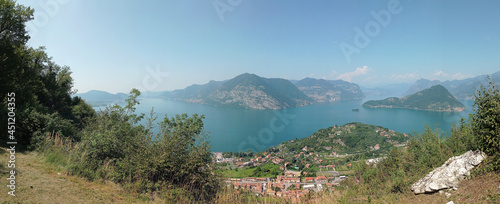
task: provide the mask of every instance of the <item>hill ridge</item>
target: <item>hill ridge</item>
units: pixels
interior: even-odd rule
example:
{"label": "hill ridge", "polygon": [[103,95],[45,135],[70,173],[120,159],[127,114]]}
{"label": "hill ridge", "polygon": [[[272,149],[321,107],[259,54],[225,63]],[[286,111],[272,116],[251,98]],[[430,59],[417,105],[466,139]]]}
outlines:
{"label": "hill ridge", "polygon": [[368,108],[398,108],[411,109],[431,111],[454,112],[460,112],[465,110],[465,106],[454,97],[444,86],[440,85],[435,85],[414,94],[410,95],[400,98],[395,97],[391,97],[381,100],[371,100],[366,102],[361,106]]}

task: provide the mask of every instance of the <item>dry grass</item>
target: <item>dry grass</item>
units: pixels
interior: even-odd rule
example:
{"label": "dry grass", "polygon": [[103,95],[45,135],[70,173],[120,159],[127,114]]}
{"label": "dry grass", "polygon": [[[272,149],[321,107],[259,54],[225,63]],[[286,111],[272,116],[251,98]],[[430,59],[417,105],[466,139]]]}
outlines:
{"label": "dry grass", "polygon": [[[452,201],[457,204],[464,203],[500,203],[500,175],[493,173],[489,173],[485,175],[477,176],[470,180],[462,180],[457,191],[449,190],[445,190],[441,193],[415,195],[410,192],[402,194],[393,193],[387,194],[377,198],[368,198],[368,196],[354,195],[348,195],[349,191],[345,190],[341,191],[335,191],[330,193],[320,194],[311,199],[307,203],[384,203],[427,203],[431,204],[434,203],[445,203]],[[450,193],[452,196],[446,197],[445,193]]]}
{"label": "dry grass", "polygon": [[[35,152],[23,153],[16,152],[16,186],[15,197],[11,196],[7,194],[8,188],[6,187],[8,174],[3,173],[11,169],[2,168],[2,177],[0,181],[1,190],[0,203],[108,203],[112,202],[121,203],[132,203],[141,201],[137,196],[124,191],[121,187],[116,184],[109,182],[91,182],[79,177],[66,175],[62,172],[58,171],[57,167],[54,167],[43,162],[44,157]],[[0,164],[7,164],[8,156],[3,147],[0,151]]]}
{"label": "dry grass", "polygon": [[436,194],[413,195],[409,195],[400,200],[405,203],[446,203],[452,201],[457,204],[458,203],[500,203],[500,175],[493,173],[489,173],[485,175],[477,176],[470,180],[465,180],[461,181],[457,191],[444,191],[448,192],[452,195],[448,199],[444,194],[434,193]]}
{"label": "dry grass", "polygon": [[[375,199],[375,198],[370,199],[371,203],[406,203],[410,204],[413,203],[417,204],[426,203],[432,204],[433,203],[446,203],[452,200],[455,204],[464,203],[500,203],[500,175],[493,173],[489,173],[485,175],[477,176],[469,180],[463,180],[459,185],[458,190],[455,191],[451,190],[443,190],[442,193],[424,194],[416,195],[410,192],[402,194],[391,193]],[[342,198],[347,191],[337,193],[340,193],[336,196],[331,196],[337,198],[335,202],[343,201],[346,203],[369,203],[369,198],[366,196],[350,196],[356,199],[344,200]],[[328,200],[328,195],[326,198],[320,197],[323,200]],[[452,194],[448,197],[446,197],[445,193]]]}

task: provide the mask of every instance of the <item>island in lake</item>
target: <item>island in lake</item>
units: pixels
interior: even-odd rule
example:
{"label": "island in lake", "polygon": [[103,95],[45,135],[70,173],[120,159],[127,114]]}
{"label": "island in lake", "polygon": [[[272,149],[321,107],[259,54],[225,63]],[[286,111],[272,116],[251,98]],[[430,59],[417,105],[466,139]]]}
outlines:
{"label": "island in lake", "polygon": [[460,112],[465,110],[465,106],[454,97],[446,88],[441,85],[436,85],[429,88],[408,96],[401,98],[393,97],[387,98],[383,100],[371,100],[366,102],[361,106],[369,108],[399,108],[432,111],[455,112]]}

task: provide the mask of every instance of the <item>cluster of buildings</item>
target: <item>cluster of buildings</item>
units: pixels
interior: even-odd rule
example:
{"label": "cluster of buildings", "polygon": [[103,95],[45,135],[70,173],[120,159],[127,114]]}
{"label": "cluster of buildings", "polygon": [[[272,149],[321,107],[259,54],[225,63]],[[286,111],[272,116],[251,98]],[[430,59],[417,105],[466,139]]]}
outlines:
{"label": "cluster of buildings", "polygon": [[264,196],[291,197],[299,198],[311,192],[316,192],[321,191],[326,188],[333,188],[334,185],[338,185],[345,177],[340,178],[320,176],[314,177],[298,177],[302,172],[286,171],[283,175],[279,176],[275,179],[268,178],[257,178],[253,177],[241,178],[233,178],[227,181],[235,189],[239,191],[249,191],[257,195]]}
{"label": "cluster of buildings", "polygon": [[223,157],[223,153],[221,152],[213,152],[212,155],[213,153],[214,161],[212,162],[217,163],[231,163],[235,160],[232,158],[225,158]]}
{"label": "cluster of buildings", "polygon": [[[282,175],[272,178],[267,177],[263,178],[250,177],[244,178],[232,178],[226,181],[228,185],[232,187],[239,192],[251,192],[260,196],[265,196],[288,197],[294,199],[300,198],[312,192],[316,192],[331,188],[343,180],[335,170],[335,165],[325,165],[319,166],[320,171],[324,170],[328,170],[332,172],[331,176],[327,177],[326,176],[308,177],[308,172],[287,170],[291,164],[284,159],[283,155],[279,158],[277,154],[265,152],[257,156],[241,158],[224,158],[222,153],[214,152],[214,163],[230,163],[238,168],[249,166],[258,166],[265,163],[273,163],[279,166],[280,170],[283,171]],[[287,156],[291,158],[295,157],[295,159],[310,157],[309,162],[304,165],[305,168],[309,168],[315,163],[320,165],[323,161],[318,154],[312,152],[304,153],[304,151],[312,150],[305,145],[301,152],[295,155],[291,154]],[[295,167],[293,168],[297,169],[300,167]]]}

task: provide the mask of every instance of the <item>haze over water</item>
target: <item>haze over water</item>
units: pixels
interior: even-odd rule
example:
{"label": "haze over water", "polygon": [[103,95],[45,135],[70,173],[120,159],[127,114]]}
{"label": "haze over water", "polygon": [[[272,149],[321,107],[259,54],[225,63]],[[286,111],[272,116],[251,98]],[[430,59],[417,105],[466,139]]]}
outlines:
{"label": "haze over water", "polygon": [[[432,127],[437,124],[443,132],[448,133],[453,123],[457,123],[462,118],[467,118],[469,113],[472,113],[472,101],[460,101],[468,108],[464,111],[459,113],[422,111],[401,109],[370,109],[360,107],[364,101],[344,101],[329,103],[321,103],[300,107],[281,110],[257,110],[210,106],[210,105],[186,103],[160,99],[143,99],[135,111],[149,115],[152,106],[158,116],[158,120],[163,119],[166,113],[169,118],[181,113],[205,115],[205,131],[209,133],[212,147],[212,151],[231,151],[235,152],[251,150],[256,151],[262,151],[270,147],[292,139],[308,137],[319,129],[326,128],[335,125],[342,125],[352,122],[359,122],[386,127],[393,130],[406,133],[421,132],[427,124]],[[358,113],[351,109],[359,109]]]}

